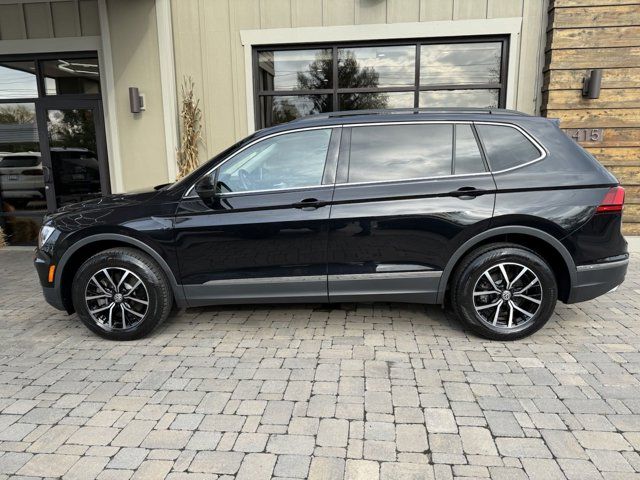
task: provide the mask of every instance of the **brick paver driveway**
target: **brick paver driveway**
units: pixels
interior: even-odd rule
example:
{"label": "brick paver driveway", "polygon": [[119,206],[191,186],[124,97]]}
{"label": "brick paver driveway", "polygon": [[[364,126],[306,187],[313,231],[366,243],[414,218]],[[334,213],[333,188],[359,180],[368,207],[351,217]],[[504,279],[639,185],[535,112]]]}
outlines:
{"label": "brick paver driveway", "polygon": [[107,342],[89,333],[74,315],[69,317],[47,306],[42,300],[28,252],[0,251],[0,479],[12,476],[117,479],[241,478],[255,480],[274,477],[326,479],[396,479],[484,477],[513,480],[522,478],[640,479],[640,262],[633,260],[630,274],[622,289],[599,300],[573,306],[560,305],[548,326],[532,338],[512,343],[487,342],[463,331],[437,308],[414,305],[272,306],[195,309],[175,314],[148,339],[126,343]]}

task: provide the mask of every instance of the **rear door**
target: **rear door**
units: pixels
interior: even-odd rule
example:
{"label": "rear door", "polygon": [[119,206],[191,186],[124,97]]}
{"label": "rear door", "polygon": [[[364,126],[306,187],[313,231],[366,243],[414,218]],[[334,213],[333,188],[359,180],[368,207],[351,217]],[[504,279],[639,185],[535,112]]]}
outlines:
{"label": "rear door", "polygon": [[350,126],[343,130],[336,184],[330,218],[329,239],[329,301],[355,301],[378,300],[422,302],[435,302],[440,276],[455,246],[488,227],[494,207],[495,185],[477,142],[476,134],[470,122],[418,122]]}

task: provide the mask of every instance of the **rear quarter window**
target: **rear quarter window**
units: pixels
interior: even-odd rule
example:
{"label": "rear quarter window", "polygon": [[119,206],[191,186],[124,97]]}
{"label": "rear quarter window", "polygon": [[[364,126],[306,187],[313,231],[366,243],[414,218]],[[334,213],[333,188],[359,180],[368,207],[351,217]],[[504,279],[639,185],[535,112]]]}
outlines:
{"label": "rear quarter window", "polygon": [[476,124],[476,128],[484,147],[488,162],[492,171],[499,171],[519,166],[534,160],[540,157],[541,153],[537,147],[521,132],[515,128],[509,126],[497,125]]}

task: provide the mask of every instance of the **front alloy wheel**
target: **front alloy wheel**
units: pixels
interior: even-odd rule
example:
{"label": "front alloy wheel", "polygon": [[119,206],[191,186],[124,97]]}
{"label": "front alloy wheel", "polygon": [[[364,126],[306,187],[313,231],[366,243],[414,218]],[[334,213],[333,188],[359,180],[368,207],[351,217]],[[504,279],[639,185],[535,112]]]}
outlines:
{"label": "front alloy wheel", "polygon": [[85,290],[85,300],[88,312],[98,326],[108,331],[116,329],[126,330],[135,327],[145,316],[148,310],[149,302],[149,295],[146,286],[139,276],[125,268],[104,268],[92,276],[87,283]]}
{"label": "front alloy wheel", "polygon": [[123,247],[110,249],[97,253],[84,262],[75,274],[72,287],[72,299],[76,312],[85,325],[95,333],[106,338],[116,340],[131,340],[143,337],[166,319],[170,312],[173,300],[170,285],[162,269],[151,257],[136,249]]}

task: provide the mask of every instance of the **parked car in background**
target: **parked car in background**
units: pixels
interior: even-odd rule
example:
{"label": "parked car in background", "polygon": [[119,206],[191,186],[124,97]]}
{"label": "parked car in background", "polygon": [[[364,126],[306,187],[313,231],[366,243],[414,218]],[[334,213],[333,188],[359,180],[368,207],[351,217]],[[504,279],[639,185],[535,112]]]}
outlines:
{"label": "parked car in background", "polygon": [[123,340],[143,337],[168,317],[173,304],[182,307],[220,304],[280,302],[357,302],[384,301],[447,304],[465,326],[489,339],[514,340],[535,332],[549,320],[558,300],[571,304],[603,295],[623,282],[628,264],[627,245],[620,231],[624,192],[612,175],[549,120],[506,110],[468,110],[339,112],[314,116],[257,132],[218,155],[178,183],[144,193],[114,195],[65,207],[47,218],[41,232],[35,262],[47,301],[58,308],[76,312],[89,329],[107,338]]}
{"label": "parked car in background", "polygon": [[45,200],[45,193],[43,177],[43,170],[40,152],[28,152],[10,153],[2,152],[0,155],[0,191],[2,194],[2,199],[17,209],[25,208],[29,202],[33,200]]}

